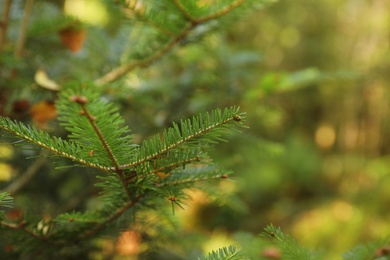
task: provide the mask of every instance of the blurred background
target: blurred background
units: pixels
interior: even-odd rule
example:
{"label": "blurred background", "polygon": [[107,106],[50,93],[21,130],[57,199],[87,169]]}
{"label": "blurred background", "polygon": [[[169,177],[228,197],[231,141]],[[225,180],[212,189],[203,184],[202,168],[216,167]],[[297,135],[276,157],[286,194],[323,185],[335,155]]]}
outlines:
{"label": "blurred background", "polygon": [[[169,126],[171,122],[211,109],[239,105],[247,114],[247,124],[250,128],[228,138],[230,142],[217,145],[211,152],[214,161],[224,168],[235,172],[231,180],[224,180],[209,187],[204,192],[192,190],[188,192],[191,198],[185,211],[178,209],[175,216],[166,216],[170,221],[156,220],[165,214],[145,211],[145,223],[156,223],[156,229],[138,224],[118,239],[104,242],[100,254],[139,255],[154,247],[150,244],[170,238],[171,245],[164,245],[166,251],[180,255],[191,256],[244,240],[250,235],[255,236],[268,224],[273,223],[308,247],[322,249],[328,257],[335,257],[359,244],[387,237],[390,233],[390,171],[389,70],[390,2],[385,0],[305,0],[287,1],[281,0],[247,12],[218,30],[212,30],[201,37],[188,39],[162,59],[147,68],[137,69],[125,77],[104,87],[105,98],[118,104],[137,142]],[[55,121],[56,84],[72,80],[83,81],[94,80],[129,57],[131,51],[143,47],[142,28],[131,19],[123,20],[118,14],[121,10],[109,1],[90,0],[87,7],[76,6],[84,1],[54,1],[36,0],[31,10],[25,44],[21,53],[14,51],[19,38],[19,29],[25,15],[26,1],[13,0],[11,8],[7,43],[0,44],[0,114],[36,125],[53,135],[64,136],[64,132]],[[40,151],[26,149],[26,142],[19,147],[12,146],[13,139],[5,135],[0,137],[0,187],[15,194],[17,209],[27,209],[43,216],[67,209],[86,209],[91,201],[83,199],[92,193],[93,175],[84,174],[85,169],[55,170],[56,166],[67,163],[57,159],[56,163],[44,157],[26,160],[30,156],[36,156]],[[64,14],[82,17],[86,25],[82,30],[81,43],[66,44],[60,35],[61,21],[55,18]],[[32,196],[45,206],[37,208],[29,202]],[[177,232],[189,240],[175,242],[173,236]],[[160,238],[159,232],[166,234],[171,229],[172,237]],[[3,14],[7,0],[1,4]],[[171,214],[167,203],[167,215]]]}

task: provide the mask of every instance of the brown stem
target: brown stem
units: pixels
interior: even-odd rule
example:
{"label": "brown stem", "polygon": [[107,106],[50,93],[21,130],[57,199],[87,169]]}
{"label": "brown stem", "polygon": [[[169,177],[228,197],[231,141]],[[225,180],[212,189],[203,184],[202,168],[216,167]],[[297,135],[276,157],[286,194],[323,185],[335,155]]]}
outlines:
{"label": "brown stem", "polygon": [[44,151],[39,155],[43,157],[38,158],[32,165],[29,166],[29,167],[23,175],[4,189],[4,190],[12,195],[14,195],[29,183],[32,178],[38,173],[40,168],[44,165],[47,159],[44,157],[47,153],[48,152]]}
{"label": "brown stem", "polygon": [[0,225],[7,228],[16,230],[20,230],[29,235],[37,239],[47,243],[55,245],[54,244],[56,243],[54,243],[47,238],[47,237],[39,235],[35,233],[31,230],[27,228],[26,227],[26,223],[27,222],[23,221],[17,224],[0,221]]}
{"label": "brown stem", "polygon": [[136,204],[143,196],[144,195],[139,195],[139,196],[133,199],[120,208],[115,212],[109,216],[106,220],[98,224],[93,228],[82,234],[77,238],[77,240],[81,240],[85,239],[94,235],[101,230],[109,223],[113,221],[119,217],[127,210]]}
{"label": "brown stem", "polygon": [[131,168],[133,167],[141,164],[159,157],[160,156],[167,153],[168,151],[172,150],[177,147],[190,140],[210,131],[220,126],[233,121],[237,121],[236,116],[232,116],[234,117],[229,118],[224,121],[210,126],[204,129],[198,131],[191,135],[181,139],[181,140],[171,145],[166,147],[160,151],[154,154],[148,156],[138,161],[123,165],[120,166],[121,169]]}
{"label": "brown stem", "polygon": [[211,15],[201,18],[195,18],[191,16],[178,0],[174,1],[178,8],[185,17],[189,21],[189,25],[185,27],[181,33],[175,37],[167,44],[159,50],[147,58],[146,59],[130,63],[124,64],[114,69],[96,80],[95,79],[95,84],[99,85],[103,85],[114,81],[125,75],[127,73],[139,67],[146,67],[163,57],[166,54],[179,42],[185,38],[191,30],[201,24],[220,17],[228,13],[239,6],[245,2],[245,0],[238,0],[227,6],[221,10]]}
{"label": "brown stem", "polygon": [[134,69],[140,67],[146,67],[158,60],[171,50],[178,42],[185,38],[190,31],[193,27],[192,23],[191,25],[187,26],[184,30],[161,49],[145,59],[131,63],[125,64],[118,67],[95,81],[95,84],[100,85],[106,84],[110,82],[114,81],[123,76]]}
{"label": "brown stem", "polygon": [[15,53],[15,57],[20,58],[23,56],[23,51],[25,43],[26,37],[27,32],[28,22],[32,9],[34,0],[26,0],[23,19],[21,25],[18,39],[16,44]]}
{"label": "brown stem", "polygon": [[174,0],[174,2],[176,6],[180,11],[186,19],[193,23],[196,23],[196,18],[195,18],[185,9],[180,0]]}
{"label": "brown stem", "polygon": [[127,187],[127,182],[125,176],[123,175],[123,171],[120,167],[118,162],[113,152],[107,142],[104,136],[97,125],[95,116],[91,115],[87,109],[86,110],[86,105],[87,101],[86,97],[78,97],[78,100],[76,97],[76,102],[81,105],[83,112],[82,114],[87,117],[88,120],[93,128],[104,148],[114,166],[114,170],[118,175],[122,184],[122,185],[125,190],[128,197],[130,198],[132,197],[128,188]]}
{"label": "brown stem", "polygon": [[198,24],[204,23],[209,21],[220,17],[230,12],[234,9],[238,7],[246,1],[244,0],[237,0],[228,6],[217,12],[208,16],[202,18],[198,18],[194,21]]}
{"label": "brown stem", "polygon": [[2,19],[0,23],[0,53],[2,52],[6,43],[7,39],[7,32],[9,20],[10,9],[12,4],[12,0],[5,0],[4,4],[3,15]]}

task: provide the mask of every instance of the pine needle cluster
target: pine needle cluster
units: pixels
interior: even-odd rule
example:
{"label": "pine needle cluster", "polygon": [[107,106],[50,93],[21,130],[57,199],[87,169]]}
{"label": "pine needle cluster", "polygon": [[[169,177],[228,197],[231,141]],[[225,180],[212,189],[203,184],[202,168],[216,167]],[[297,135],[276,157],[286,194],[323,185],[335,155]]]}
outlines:
{"label": "pine needle cluster", "polygon": [[[206,114],[195,116],[190,120],[184,120],[159,134],[144,141],[139,145],[133,143],[131,134],[115,106],[101,98],[95,87],[87,84],[79,85],[67,85],[61,93],[57,103],[60,122],[69,133],[67,140],[51,136],[45,132],[0,116],[0,127],[9,132],[36,145],[49,150],[56,155],[68,158],[80,166],[92,167],[99,170],[96,186],[101,188],[100,198],[104,204],[100,210],[93,212],[67,212],[52,219],[37,230],[37,223],[28,223],[21,219],[19,223],[2,222],[2,226],[23,231],[34,238],[58,246],[67,246],[77,244],[84,240],[102,233],[110,227],[112,233],[112,223],[132,208],[153,205],[153,200],[157,197],[164,199],[168,202],[180,206],[183,198],[182,188],[193,186],[195,182],[218,178],[227,178],[229,173],[212,166],[206,152],[209,146],[223,140],[223,136],[244,126],[245,115],[234,106],[223,110],[218,109]],[[10,205],[10,198],[4,194],[1,202],[5,205]]]}

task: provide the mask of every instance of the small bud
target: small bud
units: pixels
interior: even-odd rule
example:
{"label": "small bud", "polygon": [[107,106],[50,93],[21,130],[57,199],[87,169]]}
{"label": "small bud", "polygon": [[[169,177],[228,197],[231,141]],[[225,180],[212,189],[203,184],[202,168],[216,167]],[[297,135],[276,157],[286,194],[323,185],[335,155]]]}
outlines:
{"label": "small bud", "polygon": [[79,96],[71,96],[70,98],[69,96],[69,101],[74,102],[79,102],[80,98]]}
{"label": "small bud", "polygon": [[223,174],[222,176],[221,174],[221,178],[225,179],[229,177],[228,176],[227,174]]}
{"label": "small bud", "polygon": [[83,96],[80,96],[79,98],[79,102],[78,103],[82,104],[86,104],[88,101],[87,97]]}
{"label": "small bud", "polygon": [[78,113],[83,116],[86,114],[84,110],[83,110]]}
{"label": "small bud", "polygon": [[87,103],[88,101],[87,97],[83,96],[79,96],[77,95],[75,96],[71,96],[69,99],[69,101],[78,103],[83,105]]}
{"label": "small bud", "polygon": [[173,202],[173,201],[177,201],[177,198],[173,196],[172,196],[168,198],[169,200]]}
{"label": "small bud", "polygon": [[238,122],[242,120],[242,118],[240,116],[236,115],[232,117],[234,118],[233,119],[236,121],[238,121]]}
{"label": "small bud", "polygon": [[94,150],[90,150],[89,155],[92,156],[94,155]]}

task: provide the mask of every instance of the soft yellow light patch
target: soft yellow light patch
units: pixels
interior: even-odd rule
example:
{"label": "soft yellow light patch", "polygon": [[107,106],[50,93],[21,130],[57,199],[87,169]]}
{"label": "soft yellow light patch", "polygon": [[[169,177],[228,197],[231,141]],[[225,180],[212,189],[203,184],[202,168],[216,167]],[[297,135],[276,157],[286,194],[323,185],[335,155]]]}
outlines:
{"label": "soft yellow light patch", "polygon": [[3,143],[0,143],[0,158],[3,159],[8,159],[12,158],[13,154],[13,149],[11,145]]}
{"label": "soft yellow light patch", "polygon": [[321,125],[316,131],[315,136],[315,140],[318,146],[319,146],[322,148],[327,149],[331,148],[334,144],[336,139],[336,133],[333,127],[328,125]]}
{"label": "soft yellow light patch", "polygon": [[299,43],[300,39],[300,34],[297,28],[289,26],[283,29],[280,35],[280,41],[283,46],[288,47],[293,47],[297,45]]}
{"label": "soft yellow light patch", "polygon": [[0,181],[8,181],[11,177],[12,179],[13,171],[10,165],[8,164],[0,163]]}
{"label": "soft yellow light patch", "polygon": [[66,0],[64,6],[64,13],[70,16],[76,17],[82,21],[94,25],[105,25],[108,21],[108,15],[106,10],[104,6],[100,1],[96,0]]}
{"label": "soft yellow light patch", "polygon": [[218,251],[218,249],[223,247],[227,247],[234,244],[234,241],[229,238],[227,232],[222,230],[214,230],[210,238],[203,246],[203,250],[204,254],[207,254],[212,251]]}

